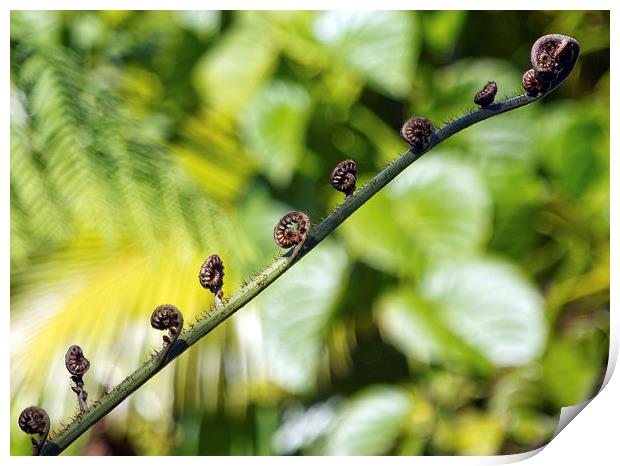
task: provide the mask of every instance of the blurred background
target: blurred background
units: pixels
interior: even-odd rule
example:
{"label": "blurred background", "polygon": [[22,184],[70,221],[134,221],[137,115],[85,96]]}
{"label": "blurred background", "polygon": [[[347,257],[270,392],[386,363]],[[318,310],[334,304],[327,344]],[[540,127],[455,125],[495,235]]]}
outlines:
{"label": "blurred background", "polygon": [[360,185],[408,148],[397,132],[408,115],[424,115],[439,126],[473,108],[473,95],[489,80],[497,81],[499,98],[521,93],[520,77],[529,67],[530,45],[542,34],[561,33],[576,37],[582,44],[582,57],[568,80],[554,94],[537,103],[484,122],[451,138],[404,172],[268,290],[154,378],[73,445],[66,454],[215,455],[317,454],[484,455],[524,452],[545,444],[554,432],[561,407],[578,403],[595,394],[606,371],[609,328],[609,14],[595,11],[531,12],[389,11],[286,12],[149,11],[13,12],[11,16],[11,453],[30,454],[30,439],[18,429],[16,419],[23,408],[35,403],[47,410],[56,429],[78,411],[63,358],[68,345],[80,344],[92,365],[84,380],[91,402],[134,370],[162,340],[147,322],[154,307],[165,302],[179,306],[189,323],[212,304],[213,295],[200,287],[196,276],[206,256],[218,253],[226,263],[225,294],[230,295],[280,253],[271,238],[275,223],[288,210],[304,210],[317,224],[344,198],[328,184],[330,171],[343,158],[357,160]]}

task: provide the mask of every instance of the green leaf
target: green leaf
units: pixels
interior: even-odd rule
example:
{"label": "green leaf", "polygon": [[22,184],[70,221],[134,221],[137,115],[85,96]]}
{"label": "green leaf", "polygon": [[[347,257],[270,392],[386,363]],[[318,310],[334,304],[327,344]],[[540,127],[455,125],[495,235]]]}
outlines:
{"label": "green leaf", "polygon": [[182,10],[174,12],[174,17],[179,24],[191,30],[198,35],[204,38],[209,36],[216,32],[219,29],[221,21],[221,12],[212,10]]}
{"label": "green leaf", "polygon": [[480,411],[467,410],[458,414],[455,419],[439,419],[434,441],[442,448],[458,455],[476,455],[485,456],[497,454],[502,444],[504,435],[503,430],[503,425],[497,417]]}
{"label": "green leaf", "polygon": [[346,64],[368,80],[369,84],[395,97],[406,95],[410,91],[419,47],[417,29],[410,13],[402,11],[325,11],[317,14],[314,30],[314,36],[329,49],[334,59]]}
{"label": "green leaf", "polygon": [[418,274],[426,265],[444,258],[465,257],[480,250],[487,238],[490,218],[490,202],[489,197],[478,174],[464,163],[449,159],[438,153],[427,159],[422,159],[399,176],[394,182],[372,199],[342,226],[342,232],[355,254],[373,266],[399,274]]}
{"label": "green leaf", "polygon": [[273,449],[280,455],[290,455],[296,452],[309,450],[313,451],[320,449],[319,445],[325,433],[332,425],[342,398],[337,395],[326,400],[313,404],[305,409],[298,403],[293,403],[285,408],[281,416],[281,423],[272,439]]}
{"label": "green leaf", "polygon": [[464,11],[425,11],[422,17],[422,23],[424,34],[425,44],[431,51],[435,55],[439,57],[446,55],[453,51],[458,42],[458,38],[467,17],[468,12]]}
{"label": "green leaf", "polygon": [[601,355],[607,351],[603,344],[591,337],[590,340],[572,341],[568,339],[558,339],[551,344],[543,361],[543,383],[544,391],[551,400],[556,408],[574,405],[582,402],[590,397],[601,371]]}
{"label": "green leaf", "polygon": [[538,291],[530,284],[516,268],[503,262],[488,260],[480,260],[457,265],[449,262],[425,276],[420,288],[421,295],[435,304],[445,322],[466,341],[479,350],[491,361],[500,366],[522,365],[528,362],[539,355],[545,343],[546,327],[544,316],[544,302]]}
{"label": "green leaf", "polygon": [[442,363],[455,363],[470,368],[477,373],[485,374],[491,372],[492,366],[482,354],[470,345],[448,325],[445,324],[432,304],[425,301],[409,290],[403,289],[397,292],[388,293],[380,300],[378,308],[378,321],[384,337],[410,359],[420,361],[428,364],[437,362]]}
{"label": "green leaf", "polygon": [[387,295],[379,308],[380,325],[388,339],[409,357],[426,361],[433,360],[459,359],[484,369],[484,365],[475,357],[477,353],[496,366],[513,366],[525,364],[538,356],[543,349],[546,333],[542,298],[534,287],[527,282],[515,268],[499,261],[478,260],[460,263],[446,263],[435,268],[424,276],[416,293],[402,289],[399,294]]}
{"label": "green leaf", "polygon": [[286,279],[274,285],[257,298],[256,302],[260,309],[266,354],[271,377],[282,386],[291,391],[305,391],[312,387],[316,375],[323,342],[322,335],[332,313],[334,303],[341,288],[347,261],[345,252],[328,239],[322,243],[309,255],[287,273]]}
{"label": "green leaf", "polygon": [[597,186],[605,176],[608,171],[609,163],[609,141],[607,132],[609,127],[609,114],[600,113],[597,108],[592,109],[590,105],[582,105],[575,103],[568,104],[557,104],[549,117],[545,119],[540,135],[542,149],[540,153],[544,165],[551,171],[553,176],[560,184],[563,190],[569,194],[573,199],[581,199],[591,187]]}
{"label": "green leaf", "polygon": [[325,454],[332,455],[377,455],[388,454],[393,447],[412,409],[412,399],[405,390],[390,386],[372,386],[361,391],[347,402],[340,411],[333,427],[328,434],[325,449]]}
{"label": "green leaf", "polygon": [[272,182],[279,186],[284,186],[290,182],[298,161],[304,154],[305,131],[311,103],[308,93],[303,86],[282,81],[272,81],[256,98],[252,103],[241,121],[247,141],[247,151],[256,158],[257,163]]}
{"label": "green leaf", "polygon": [[266,32],[260,21],[260,12],[244,12],[233,26],[212,50],[211,48],[197,66],[196,73],[194,77],[196,86],[205,101],[211,106],[223,112],[233,114],[243,106],[263,84],[267,80],[279,52],[275,43]]}

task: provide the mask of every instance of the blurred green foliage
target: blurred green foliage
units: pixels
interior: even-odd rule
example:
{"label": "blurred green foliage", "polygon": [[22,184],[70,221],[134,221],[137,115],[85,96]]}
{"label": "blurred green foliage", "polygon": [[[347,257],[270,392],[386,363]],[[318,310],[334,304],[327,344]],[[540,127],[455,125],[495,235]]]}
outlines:
{"label": "blurred green foliage", "polygon": [[582,43],[582,57],[566,84],[541,102],[484,122],[447,141],[401,175],[265,293],[152,380],[68,451],[75,454],[504,454],[530,450],[550,440],[561,408],[593,396],[606,369],[609,325],[609,13],[593,11],[533,12],[524,11],[328,12],[107,11],[59,12],[14,11],[11,15],[11,446],[13,454],[29,454],[29,441],[14,422],[23,407],[36,403],[47,409],[56,427],[78,409],[61,358],[69,344],[80,343],[92,364],[85,383],[92,400],[126,376],[161,340],[147,323],[152,308],[166,301],[179,305],[189,323],[211,304],[211,295],[199,287],[196,276],[204,257],[217,252],[226,261],[226,295],[270,262],[277,251],[271,237],[274,224],[286,210],[305,210],[316,223],[343,199],[326,182],[332,167],[343,158],[356,159],[362,183],[407,148],[397,135],[401,122],[411,114],[428,116],[438,125],[472,108],[472,96],[487,80],[497,81],[500,97],[520,93],[520,76],[529,66],[529,48],[538,36],[554,32],[572,35]]}

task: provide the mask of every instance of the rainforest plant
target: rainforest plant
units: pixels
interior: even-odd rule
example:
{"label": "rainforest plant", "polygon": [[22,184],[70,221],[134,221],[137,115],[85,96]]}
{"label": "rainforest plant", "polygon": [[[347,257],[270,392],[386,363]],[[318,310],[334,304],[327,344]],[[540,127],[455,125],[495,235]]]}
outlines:
{"label": "rainforest plant", "polygon": [[[345,199],[331,214],[315,226],[305,212],[295,211],[285,214],[275,226],[273,236],[277,245],[287,251],[228,298],[223,294],[224,262],[218,254],[209,256],[198,272],[199,284],[214,294],[214,304],[197,322],[184,326],[183,312],[170,303],[159,306],[151,314],[151,327],[168,332],[163,338],[163,346],[122,382],[99,398],[88,404],[84,376],[91,365],[79,346],[73,345],[67,350],[65,362],[74,384],[71,388],[77,395],[80,412],[67,424],[48,438],[50,427],[49,417],[42,408],[32,406],[22,411],[18,421],[20,428],[27,434],[38,435],[38,440],[33,439],[33,455],[56,455],[60,453],[146,382],[228,318],[251,301],[313,249],[359,208],[414,162],[437,145],[459,132],[484,120],[535,102],[555,90],[569,75],[576,63],[580,52],[579,42],[571,37],[558,34],[541,36],[532,46],[530,59],[532,67],[522,75],[525,94],[495,102],[498,89],[495,82],[488,82],[472,99],[479,108],[438,128],[428,119],[420,116],[412,116],[402,126],[401,135],[411,147],[361,187],[357,189],[357,167],[355,161],[348,159],[338,164],[334,169],[329,180],[330,184],[345,195]],[[86,109],[76,108],[74,118],[87,117]],[[44,63],[32,65],[42,73],[48,73]],[[67,152],[71,159],[71,147],[63,147]],[[87,163],[76,158],[74,163]]]}

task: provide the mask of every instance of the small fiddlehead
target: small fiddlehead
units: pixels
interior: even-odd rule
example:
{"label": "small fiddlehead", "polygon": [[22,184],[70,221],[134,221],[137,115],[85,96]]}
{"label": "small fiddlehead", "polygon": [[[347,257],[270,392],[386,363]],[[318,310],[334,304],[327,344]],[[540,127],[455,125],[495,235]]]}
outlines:
{"label": "small fiddlehead", "polygon": [[81,413],[86,412],[88,408],[86,400],[88,395],[84,388],[83,375],[90,369],[90,362],[84,355],[80,346],[76,345],[71,345],[67,351],[65,357],[65,365],[68,371],[71,375],[71,380],[76,384],[70,388],[76,393]]}
{"label": "small fiddlehead", "polygon": [[536,77],[536,73],[534,69],[530,69],[525,72],[522,78],[522,84],[528,95],[533,97],[537,97],[542,94],[544,87],[542,82]]}
{"label": "small fiddlehead", "polygon": [[303,243],[307,237],[310,226],[310,219],[305,213],[298,211],[292,211],[283,216],[278,222],[274,229],[274,240],[279,247],[288,249],[294,246],[297,247]]}
{"label": "small fiddlehead", "polygon": [[18,424],[21,430],[30,435],[38,435],[39,437],[38,442],[34,437],[32,438],[33,452],[33,456],[38,456],[42,449],[48,436],[50,429],[50,419],[46,411],[35,406],[30,406],[22,411],[18,419]]}
{"label": "small fiddlehead", "polygon": [[163,346],[162,350],[158,355],[161,361],[163,361],[167,353],[177,340],[180,333],[183,327],[183,316],[181,312],[176,306],[169,304],[165,304],[157,307],[152,313],[150,321],[153,328],[160,330],[168,330],[169,335],[163,335]]}
{"label": "small fiddlehead", "polygon": [[423,117],[413,116],[406,120],[401,129],[400,133],[403,138],[407,142],[416,150],[423,150],[430,142],[435,130],[435,128],[431,121]]}
{"label": "small fiddlehead", "polygon": [[356,188],[357,174],[357,166],[355,161],[349,159],[341,162],[335,167],[330,176],[330,184],[337,190],[344,193],[348,197],[352,195]]}
{"label": "small fiddlehead", "polygon": [[493,103],[497,92],[497,87],[496,83],[491,81],[486,84],[474,97],[474,103],[483,107],[489,105]]}
{"label": "small fiddlehead", "polygon": [[201,267],[198,278],[200,283],[203,288],[208,289],[215,295],[215,301],[216,307],[221,306],[222,304],[223,290],[222,292],[224,273],[224,266],[221,258],[217,255],[211,255],[206,260]]}

